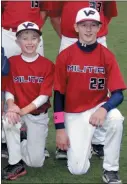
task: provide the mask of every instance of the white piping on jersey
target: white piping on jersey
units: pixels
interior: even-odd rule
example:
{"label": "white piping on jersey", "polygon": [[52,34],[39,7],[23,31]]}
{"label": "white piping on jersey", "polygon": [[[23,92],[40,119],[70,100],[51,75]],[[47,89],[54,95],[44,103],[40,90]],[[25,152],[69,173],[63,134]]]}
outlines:
{"label": "white piping on jersey", "polygon": [[30,58],[25,56],[22,54],[21,57],[24,61],[30,63],[30,62],[34,62],[39,56],[38,52],[37,55],[33,57]]}

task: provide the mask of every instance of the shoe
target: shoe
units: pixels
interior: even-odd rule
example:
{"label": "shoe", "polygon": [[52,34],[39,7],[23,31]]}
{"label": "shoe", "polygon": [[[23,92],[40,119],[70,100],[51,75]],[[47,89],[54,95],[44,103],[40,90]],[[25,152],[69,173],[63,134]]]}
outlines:
{"label": "shoe", "polygon": [[93,155],[97,155],[99,158],[103,159],[104,157],[104,149],[103,151],[104,145],[99,145],[101,144],[98,145],[92,144],[93,150]]}
{"label": "shoe", "polygon": [[6,143],[2,143],[1,148],[1,154],[2,158],[4,158],[8,159],[9,155],[8,154],[7,144]]}
{"label": "shoe", "polygon": [[55,154],[55,158],[60,160],[60,159],[64,160],[62,159],[67,159],[67,152],[57,148]]}
{"label": "shoe", "polygon": [[122,182],[119,177],[118,172],[119,171],[110,171],[104,170],[104,172],[102,178],[104,182],[104,183],[113,184],[122,184]]}
{"label": "shoe", "polygon": [[2,174],[2,179],[5,180],[16,180],[18,177],[23,176],[27,173],[25,168],[24,165],[23,161],[21,159],[21,161],[14,165],[10,165],[10,164],[3,169]]}
{"label": "shoe", "polygon": [[49,159],[50,155],[47,149],[45,147],[44,154],[47,159],[48,157]]}

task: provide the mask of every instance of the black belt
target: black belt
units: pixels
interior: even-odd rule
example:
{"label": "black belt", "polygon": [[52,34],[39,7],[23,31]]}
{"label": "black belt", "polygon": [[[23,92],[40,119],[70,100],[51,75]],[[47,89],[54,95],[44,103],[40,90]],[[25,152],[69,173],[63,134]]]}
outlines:
{"label": "black belt", "polygon": [[40,115],[42,113],[46,114],[48,111],[47,109],[45,112],[35,113],[30,113],[31,115],[36,116]]}

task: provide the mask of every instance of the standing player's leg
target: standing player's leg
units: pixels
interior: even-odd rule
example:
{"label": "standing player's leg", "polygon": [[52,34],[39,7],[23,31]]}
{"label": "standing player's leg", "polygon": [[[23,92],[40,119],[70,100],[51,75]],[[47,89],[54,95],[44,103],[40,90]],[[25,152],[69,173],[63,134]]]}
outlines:
{"label": "standing player's leg", "polygon": [[44,45],[42,35],[40,38],[40,42],[38,46],[37,51],[41,56],[44,56]]}
{"label": "standing player's leg", "polygon": [[65,37],[63,34],[62,36],[60,46],[59,53],[63,50],[75,43],[78,39],[77,38],[73,38]]}
{"label": "standing player's leg", "polygon": [[3,28],[2,29],[2,47],[4,47],[5,53],[5,54],[7,57],[8,58],[15,55],[19,55],[21,52],[21,51],[20,47],[16,44],[15,39],[16,41],[16,32],[14,32],[10,29],[11,30],[7,30]]}

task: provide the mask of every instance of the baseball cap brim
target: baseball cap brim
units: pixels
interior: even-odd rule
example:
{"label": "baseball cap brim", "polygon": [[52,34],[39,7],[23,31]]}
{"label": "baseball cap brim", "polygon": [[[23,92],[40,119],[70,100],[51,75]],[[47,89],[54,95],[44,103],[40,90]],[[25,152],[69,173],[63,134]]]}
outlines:
{"label": "baseball cap brim", "polygon": [[19,31],[16,33],[16,37],[23,31],[28,30],[32,30],[36,32],[37,32],[41,37],[42,33],[40,30],[34,29],[30,28],[32,29],[23,29]]}
{"label": "baseball cap brim", "polygon": [[80,23],[86,21],[94,21],[100,23],[98,24],[102,24],[102,22],[100,21],[98,21],[94,19],[83,19],[81,20],[76,22],[76,23]]}

